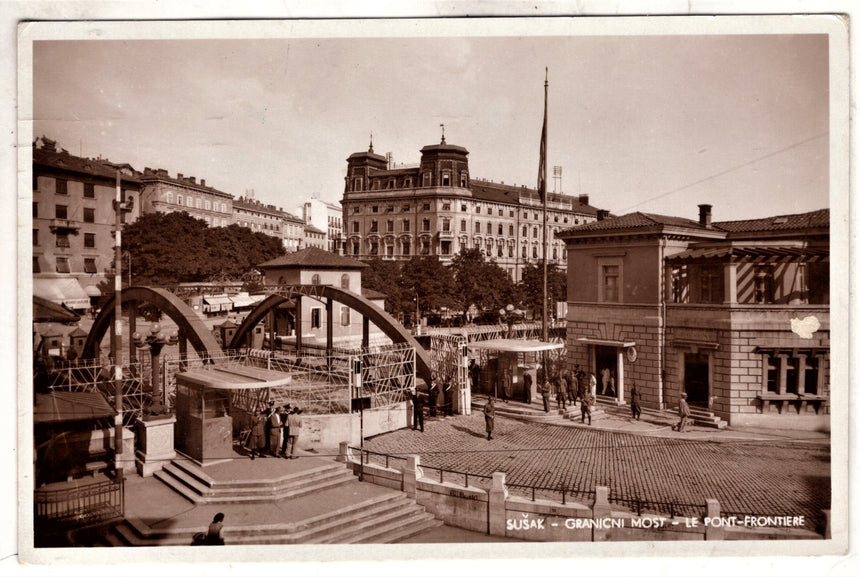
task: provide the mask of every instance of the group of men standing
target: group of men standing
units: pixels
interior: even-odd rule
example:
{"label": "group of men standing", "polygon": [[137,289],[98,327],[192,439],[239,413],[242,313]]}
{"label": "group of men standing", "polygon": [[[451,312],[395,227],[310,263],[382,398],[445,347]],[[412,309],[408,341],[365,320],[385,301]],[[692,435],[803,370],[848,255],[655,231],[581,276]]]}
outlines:
{"label": "group of men standing", "polygon": [[269,401],[268,406],[265,410],[256,410],[252,418],[251,429],[248,445],[252,460],[257,456],[264,458],[268,455],[276,457],[295,459],[296,446],[301,432],[302,425],[301,408],[286,404],[280,407],[275,407],[274,401]]}

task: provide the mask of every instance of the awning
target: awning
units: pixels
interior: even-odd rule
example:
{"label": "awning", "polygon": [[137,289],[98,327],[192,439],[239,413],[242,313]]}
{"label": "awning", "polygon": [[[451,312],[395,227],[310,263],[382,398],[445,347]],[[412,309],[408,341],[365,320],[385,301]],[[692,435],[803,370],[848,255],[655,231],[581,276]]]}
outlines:
{"label": "awning", "polygon": [[50,394],[36,394],[36,405],[33,411],[34,424],[55,423],[114,417],[116,412],[99,392],[77,392],[55,391]]}
{"label": "awning", "polygon": [[36,295],[33,295],[33,322],[37,323],[52,322],[57,322],[66,323],[79,321],[81,317],[69,309],[61,305]]}
{"label": "awning", "polygon": [[94,285],[90,285],[83,287],[86,294],[90,297],[101,297],[102,293],[98,287]]}
{"label": "awning", "polygon": [[288,373],[255,367],[233,367],[229,368],[216,368],[195,370],[177,374],[177,379],[185,384],[193,384],[210,389],[226,389],[235,390],[268,388],[289,385],[292,381],[292,375]]}
{"label": "awning", "polygon": [[829,249],[822,247],[792,247],[758,246],[738,247],[722,247],[690,249],[667,257],[668,262],[702,260],[719,260],[727,258],[731,261],[745,261],[763,263],[770,263],[787,261],[802,262],[829,262]]}
{"label": "awning", "polygon": [[492,350],[502,352],[539,352],[564,348],[564,344],[560,343],[546,342],[534,340],[512,339],[489,339],[491,340],[479,341],[467,344],[470,350]]}
{"label": "awning", "polygon": [[33,281],[33,294],[44,298],[55,303],[62,304],[73,309],[86,309],[90,307],[90,299],[87,293],[75,278],[35,278]]}
{"label": "awning", "polygon": [[587,344],[605,346],[620,348],[626,348],[635,346],[637,342],[633,341],[625,342],[625,341],[601,339],[596,339],[588,337],[582,337],[575,339],[579,342]]}

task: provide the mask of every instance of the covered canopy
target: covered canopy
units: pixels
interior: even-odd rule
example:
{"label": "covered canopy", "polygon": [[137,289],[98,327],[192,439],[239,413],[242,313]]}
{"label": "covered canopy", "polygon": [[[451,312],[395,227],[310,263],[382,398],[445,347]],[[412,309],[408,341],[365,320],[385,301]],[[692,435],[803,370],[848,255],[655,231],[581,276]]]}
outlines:
{"label": "covered canopy", "polygon": [[113,417],[116,413],[103,396],[97,392],[82,392],[55,391],[45,394],[36,394],[36,405],[33,412],[34,424],[55,423],[96,419]]}
{"label": "covered canopy", "polygon": [[288,373],[253,367],[214,367],[185,372],[178,375],[182,381],[199,385],[212,389],[254,389],[274,387],[290,384],[292,376]]}
{"label": "covered canopy", "polygon": [[34,295],[42,297],[55,303],[62,304],[67,307],[74,309],[85,309],[90,307],[90,297],[80,284],[76,278],[33,278],[33,291]]}
{"label": "covered canopy", "polygon": [[66,323],[80,321],[80,316],[64,306],[34,294],[33,297],[33,317],[32,321],[37,323],[54,322]]}
{"label": "covered canopy", "polygon": [[564,343],[546,342],[534,340],[514,339],[492,339],[488,340],[474,342],[468,344],[469,349],[473,350],[491,350],[503,352],[515,352],[520,353],[537,352],[560,349],[564,347]]}

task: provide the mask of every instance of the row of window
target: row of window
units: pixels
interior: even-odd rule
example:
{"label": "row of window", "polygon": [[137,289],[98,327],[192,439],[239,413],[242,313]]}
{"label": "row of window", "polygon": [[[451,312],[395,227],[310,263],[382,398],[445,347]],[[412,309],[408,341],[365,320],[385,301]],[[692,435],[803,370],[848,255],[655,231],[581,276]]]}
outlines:
{"label": "row of window", "polygon": [[[65,179],[55,179],[55,194],[68,195],[68,181]],[[83,193],[83,198],[95,198],[95,187],[94,183],[85,182],[83,185],[84,186]],[[38,177],[34,175],[34,182],[33,189],[38,191],[37,179]]]}
{"label": "row of window", "polygon": [[[311,329],[318,329],[322,327],[322,318],[323,312],[322,308],[314,307],[310,309],[311,325]],[[351,309],[347,306],[340,306],[340,326],[350,326],[351,322]]]}
{"label": "row of window", "polygon": [[[70,235],[66,232],[58,231],[55,235],[55,247],[70,248],[71,246],[69,237]],[[96,248],[96,237],[95,233],[83,233],[83,248]],[[32,240],[33,246],[40,246],[40,233],[39,229],[33,229],[33,235]]]}
{"label": "row of window", "polygon": [[[199,197],[193,197],[189,195],[185,197],[181,194],[176,194],[176,204],[182,207],[185,200],[185,206],[189,208],[203,209],[208,210],[213,210],[217,212],[230,213],[231,210],[226,203],[213,202],[208,199],[204,199]],[[165,194],[166,203],[173,204],[174,200],[173,192],[167,191]]]}
{"label": "row of window", "polygon": [[[53,218],[66,220],[69,218],[68,213],[69,215],[68,205],[60,204],[56,204],[54,207],[54,214]],[[83,207],[83,222],[88,223],[95,223],[95,208],[87,207]],[[34,201],[32,204],[32,214],[33,218],[39,218],[39,203]]]}
{"label": "row of window", "polygon": [[[494,223],[488,222],[475,221],[474,233],[481,235],[484,231],[488,234],[493,234]],[[443,216],[440,220],[442,232],[451,232],[451,219]],[[402,218],[400,232],[406,233],[411,232],[411,220]],[[431,220],[426,218],[421,221],[421,232],[431,232]],[[392,218],[386,221],[385,233],[395,233],[395,222]],[[380,233],[379,222],[375,219],[370,221],[370,228],[369,233]],[[352,224],[352,233],[359,235],[361,226],[359,221],[355,220]],[[504,235],[504,223],[496,223],[496,235]],[[460,233],[467,233],[467,220],[460,220]],[[532,226],[532,238],[539,238],[540,227]],[[529,237],[529,225],[522,225],[522,237]],[[515,235],[515,226],[509,223],[507,229],[509,237]],[[558,228],[552,228],[553,235],[558,232]]]}
{"label": "row of window", "polygon": [[[382,179],[384,178],[370,178],[370,190],[380,190],[384,188],[389,189],[393,189],[397,188],[397,180],[394,178]],[[440,186],[452,186],[453,176],[451,171],[442,171],[440,178]],[[353,191],[364,191],[364,181],[363,177],[359,176],[353,178]],[[427,171],[422,174],[422,186],[426,188],[432,186],[432,173]],[[460,187],[464,188],[468,187],[468,174],[464,171],[460,173]],[[405,177],[401,183],[400,188],[413,188],[413,181],[411,177]]]}
{"label": "row of window", "polygon": [[[524,209],[522,213],[522,218],[528,220],[529,214],[533,214],[533,220],[540,220],[540,212],[535,212],[531,213]],[[373,214],[379,214],[380,205],[372,205],[369,210]],[[400,212],[411,212],[411,204],[403,204]],[[422,203],[422,211],[431,211],[431,203]],[[451,203],[443,203],[441,211],[451,211]],[[385,213],[391,213],[395,212],[395,208],[392,204],[385,207]],[[359,214],[361,211],[361,206],[357,205],[353,207],[353,214]],[[475,208],[475,214],[482,214],[482,209],[481,205],[477,205]],[[508,218],[514,218],[515,212],[513,209],[508,209]],[[504,217],[504,212],[502,208],[497,208],[497,216]],[[460,205],[461,212],[467,212],[469,207],[465,204]],[[487,207],[486,214],[493,217],[493,211],[492,207]],[[559,214],[553,214],[553,222],[559,223]],[[562,222],[566,224],[569,223],[569,216],[562,216]],[[575,218],[575,224],[580,224],[579,218]]]}
{"label": "row of window", "polygon": [[[494,248],[493,243],[487,241],[485,254],[502,258],[515,258],[515,245],[499,242]],[[368,243],[368,254],[373,257],[382,254],[389,257],[395,257],[395,245],[388,243],[380,245],[378,241],[371,239]],[[398,243],[400,250],[398,256],[412,256],[412,242],[407,240],[403,240]],[[431,244],[429,240],[423,238],[419,243],[419,255],[431,255]],[[452,242],[443,240],[440,244],[440,255],[452,255]],[[356,256],[361,256],[361,243],[354,240],[351,244],[351,255]],[[528,259],[528,246],[522,245],[519,258]],[[539,258],[539,246],[532,246],[531,254],[534,259]],[[474,248],[484,250],[484,246],[480,239],[474,239]],[[557,247],[552,248],[552,260],[559,260],[559,251]],[[561,255],[562,260],[566,260],[566,252],[562,250]],[[380,254],[380,247],[383,252]]]}
{"label": "row of window", "polygon": [[[62,273],[67,274],[71,273],[70,259],[69,257],[57,256],[55,259],[55,269],[57,273]],[[84,257],[84,272],[90,274],[95,274],[98,272],[95,257]],[[38,256],[33,256],[32,261],[33,273],[39,273],[43,272],[41,269],[40,260]]]}

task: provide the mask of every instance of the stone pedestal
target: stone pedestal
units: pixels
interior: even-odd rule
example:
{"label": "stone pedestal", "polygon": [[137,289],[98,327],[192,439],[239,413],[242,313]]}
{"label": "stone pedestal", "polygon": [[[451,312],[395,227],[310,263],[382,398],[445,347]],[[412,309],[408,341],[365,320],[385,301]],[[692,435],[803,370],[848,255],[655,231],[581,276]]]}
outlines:
{"label": "stone pedestal", "polygon": [[140,449],[136,451],[136,466],[138,474],[144,477],[151,476],[156,470],[160,470],[164,465],[177,456],[174,447],[174,426],[177,419],[172,415],[168,415],[138,422],[138,429]]}

